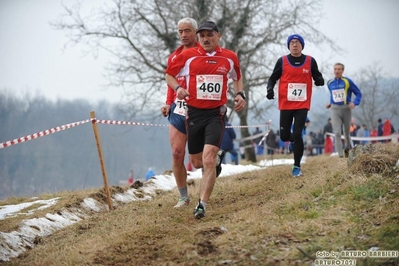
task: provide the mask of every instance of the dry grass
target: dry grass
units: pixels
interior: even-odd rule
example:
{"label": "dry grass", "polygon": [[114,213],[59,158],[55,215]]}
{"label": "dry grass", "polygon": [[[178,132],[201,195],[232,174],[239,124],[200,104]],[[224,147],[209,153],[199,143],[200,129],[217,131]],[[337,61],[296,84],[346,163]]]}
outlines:
{"label": "dry grass", "polygon": [[[382,250],[399,250],[399,177],[389,172],[364,174],[359,170],[354,171],[348,168],[347,160],[334,157],[320,156],[308,159],[302,168],[305,176],[293,179],[290,174],[291,165],[277,166],[266,169],[218,179],[207,210],[206,217],[200,220],[195,220],[192,214],[198,194],[199,180],[195,180],[189,188],[190,195],[193,201],[189,208],[176,210],[172,208],[177,199],[177,189],[170,192],[161,192],[152,201],[138,201],[122,205],[111,212],[95,213],[89,218],[57,232],[50,236],[39,240],[37,247],[3,265],[311,265],[317,251],[337,251],[345,249],[367,250],[374,245]],[[367,258],[357,260],[357,265],[397,265],[398,260],[390,259],[378,260]],[[73,204],[83,197],[72,192],[63,194],[61,198],[70,198],[66,204]],[[375,148],[374,153],[380,159],[379,149]],[[399,146],[392,144],[399,151]]]}
{"label": "dry grass", "polygon": [[369,144],[362,146],[356,146],[352,152],[354,157],[350,162],[350,167],[352,172],[360,172],[367,175],[368,174],[380,173],[387,176],[394,175],[398,173],[398,169],[392,167],[398,161],[399,155],[399,150],[396,144],[388,143],[389,144],[378,143],[376,144]]}

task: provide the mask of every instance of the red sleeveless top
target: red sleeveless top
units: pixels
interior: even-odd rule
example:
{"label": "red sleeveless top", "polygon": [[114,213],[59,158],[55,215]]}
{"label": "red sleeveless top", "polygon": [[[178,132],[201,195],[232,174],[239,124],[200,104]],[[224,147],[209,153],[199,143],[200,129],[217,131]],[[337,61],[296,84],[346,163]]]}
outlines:
{"label": "red sleeveless top", "polygon": [[280,78],[278,94],[279,110],[285,110],[310,109],[312,92],[312,84],[311,61],[311,56],[306,56],[305,62],[300,66],[295,66],[291,65],[286,55],[282,57],[283,65],[282,74]]}

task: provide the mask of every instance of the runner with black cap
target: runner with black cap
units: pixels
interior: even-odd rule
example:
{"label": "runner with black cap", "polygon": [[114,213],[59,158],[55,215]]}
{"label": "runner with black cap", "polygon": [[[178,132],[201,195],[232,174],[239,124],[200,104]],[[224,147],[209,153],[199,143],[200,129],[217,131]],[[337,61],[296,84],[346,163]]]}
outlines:
{"label": "runner with black cap", "polygon": [[[224,117],[227,111],[228,79],[232,78],[234,89],[236,93],[234,99],[236,103],[234,109],[240,112],[246,105],[239,61],[237,55],[232,51],[222,48],[218,44],[221,34],[217,25],[212,21],[204,21],[197,30],[200,46],[182,51],[167,68],[165,77],[168,85],[176,91],[178,99],[185,99],[187,104],[186,115],[188,149],[192,166],[204,169],[200,187],[200,200],[194,211],[194,216],[199,219],[205,216],[205,211],[215,183],[217,174],[215,166],[220,166],[222,158],[218,154],[225,127]],[[186,82],[183,86],[176,80],[180,77],[185,77]]]}

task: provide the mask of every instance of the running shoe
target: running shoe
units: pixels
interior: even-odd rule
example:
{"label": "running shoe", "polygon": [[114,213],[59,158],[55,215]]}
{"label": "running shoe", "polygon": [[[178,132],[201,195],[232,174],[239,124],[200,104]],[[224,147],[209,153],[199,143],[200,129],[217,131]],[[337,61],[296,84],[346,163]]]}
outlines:
{"label": "running shoe", "polygon": [[292,168],[292,173],[293,177],[298,177],[303,176],[303,172],[302,174],[300,167],[294,166]]}
{"label": "running shoe", "polygon": [[349,157],[349,150],[350,149],[346,148],[344,150],[344,157],[347,158]]}
{"label": "running shoe", "polygon": [[216,176],[217,178],[220,174],[222,170],[222,166],[221,166],[223,159],[225,155],[225,151],[221,149],[220,149],[217,154],[217,160],[218,158],[216,169]]}
{"label": "running shoe", "polygon": [[195,212],[193,212],[196,219],[200,219],[204,217],[205,215],[205,209],[201,203],[201,200],[199,200],[199,202],[194,211]]}
{"label": "running shoe", "polygon": [[[225,155],[225,151],[220,149],[217,154],[217,161],[216,172],[216,176],[217,178],[220,174],[222,170],[222,166],[221,166],[223,159]],[[204,173],[204,169],[202,166],[201,171],[202,169],[202,174]]]}
{"label": "running shoe", "polygon": [[189,205],[190,201],[190,199],[188,198],[180,198],[178,202],[174,207],[175,208],[179,208],[184,207]]}

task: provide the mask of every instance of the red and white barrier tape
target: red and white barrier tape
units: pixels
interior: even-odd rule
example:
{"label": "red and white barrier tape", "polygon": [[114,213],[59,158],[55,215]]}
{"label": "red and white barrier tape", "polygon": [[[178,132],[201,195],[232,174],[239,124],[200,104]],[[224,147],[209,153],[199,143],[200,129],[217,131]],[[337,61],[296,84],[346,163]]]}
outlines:
{"label": "red and white barrier tape", "polygon": [[232,126],[234,125],[230,126],[226,126],[226,128],[252,128],[259,127],[263,127],[267,126],[264,124],[260,124],[262,125],[253,125],[237,126]]}
{"label": "red and white barrier tape", "polygon": [[269,128],[271,123],[271,120],[269,120],[264,124],[256,125],[252,125],[236,126],[226,126],[226,128],[244,128],[259,127],[265,127]]}
{"label": "red and white barrier tape", "polygon": [[[155,124],[139,122],[118,121],[116,120],[102,120],[92,119],[97,123],[105,124],[122,125],[126,125],[145,126],[154,126],[167,127],[170,125],[168,124]],[[226,126],[226,128],[243,128],[258,127],[269,126],[267,125],[271,122],[269,121],[270,122],[266,122],[266,124],[259,125],[255,125],[237,126]]]}
{"label": "red and white barrier tape", "polygon": [[156,126],[167,127],[170,125],[153,124],[149,123],[135,122],[122,121],[110,120],[96,120],[95,118],[95,122],[97,123],[106,124],[123,125],[127,125],[144,126]]}
{"label": "red and white barrier tape", "polygon": [[27,136],[12,140],[1,143],[0,144],[0,149],[21,143],[27,141],[35,139],[57,132],[67,129],[77,126],[87,123],[91,121],[91,119],[86,119],[88,120],[85,120],[68,124],[56,127],[36,133]]}
{"label": "red and white barrier tape", "polygon": [[[120,121],[114,120],[98,120],[94,118],[89,119],[64,125],[56,127],[36,133],[27,136],[12,140],[0,143],[0,149],[14,145],[24,142],[42,137],[51,134],[67,129],[75,127],[89,122],[96,123],[106,124],[121,125],[147,126],[153,126],[168,127],[169,124],[166,125],[137,122]],[[241,128],[246,127],[261,127],[265,125],[253,125],[251,126],[228,126],[231,127]],[[270,124],[270,120],[265,124],[267,125]]]}

